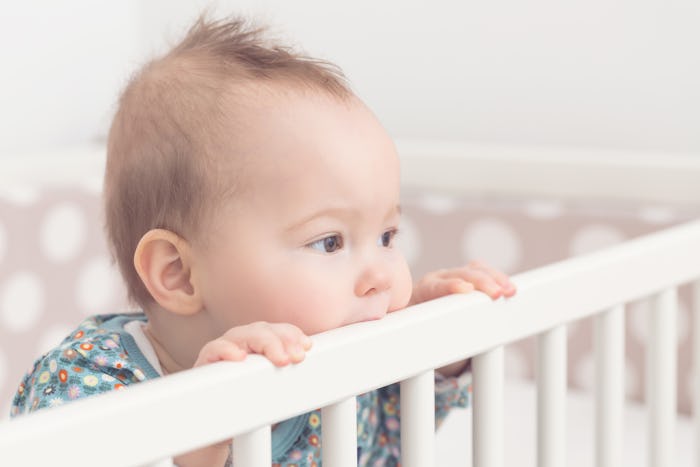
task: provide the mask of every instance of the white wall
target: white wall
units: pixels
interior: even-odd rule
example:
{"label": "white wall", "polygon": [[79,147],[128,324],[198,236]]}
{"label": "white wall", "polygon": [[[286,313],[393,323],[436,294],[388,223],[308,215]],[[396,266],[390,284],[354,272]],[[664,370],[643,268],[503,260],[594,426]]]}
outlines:
{"label": "white wall", "polygon": [[[329,2],[321,0],[235,0],[218,2],[217,12],[247,11],[272,22],[283,37],[291,38],[310,53],[331,59],[343,67],[359,93],[379,115],[393,136],[405,138],[441,138],[512,143],[579,145],[666,151],[700,152],[700,4],[694,0],[582,0],[563,3],[550,0],[492,0],[488,2],[431,0]],[[104,136],[118,91],[131,69],[153,50],[161,50],[168,39],[172,43],[208,1],[171,2],[164,0],[105,2],[74,0],[57,3],[35,1],[6,4],[0,17],[2,64],[0,95],[0,157],[17,155],[36,148],[70,145]]]}

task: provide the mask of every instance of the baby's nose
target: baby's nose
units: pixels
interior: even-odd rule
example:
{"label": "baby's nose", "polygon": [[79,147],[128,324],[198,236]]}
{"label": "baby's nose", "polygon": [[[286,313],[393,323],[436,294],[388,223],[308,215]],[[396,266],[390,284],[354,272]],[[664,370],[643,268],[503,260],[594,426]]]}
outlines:
{"label": "baby's nose", "polygon": [[355,285],[355,294],[359,297],[366,296],[385,291],[391,287],[391,276],[389,268],[380,262],[375,262],[365,267],[359,275]]}

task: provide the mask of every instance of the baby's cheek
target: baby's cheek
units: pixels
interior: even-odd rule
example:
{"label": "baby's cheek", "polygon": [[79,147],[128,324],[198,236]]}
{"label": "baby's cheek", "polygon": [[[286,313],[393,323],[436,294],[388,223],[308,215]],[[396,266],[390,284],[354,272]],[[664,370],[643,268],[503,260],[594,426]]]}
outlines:
{"label": "baby's cheek", "polygon": [[406,307],[411,297],[413,284],[411,274],[408,266],[404,258],[402,256],[397,262],[397,269],[394,283],[392,289],[392,295],[388,312],[395,311]]}

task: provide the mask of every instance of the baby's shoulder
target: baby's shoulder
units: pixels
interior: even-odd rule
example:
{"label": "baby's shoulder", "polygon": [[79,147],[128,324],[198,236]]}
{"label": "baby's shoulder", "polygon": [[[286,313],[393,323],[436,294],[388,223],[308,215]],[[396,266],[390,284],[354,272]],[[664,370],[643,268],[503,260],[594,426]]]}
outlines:
{"label": "baby's shoulder", "polygon": [[133,382],[139,382],[147,378],[141,368],[133,363],[124,341],[131,338],[123,327],[125,323],[135,320],[145,320],[142,314],[113,314],[92,316],[87,318],[59,344],[36,360],[21,382],[13,401],[12,415],[29,412],[46,407],[51,407],[94,394],[121,389]]}

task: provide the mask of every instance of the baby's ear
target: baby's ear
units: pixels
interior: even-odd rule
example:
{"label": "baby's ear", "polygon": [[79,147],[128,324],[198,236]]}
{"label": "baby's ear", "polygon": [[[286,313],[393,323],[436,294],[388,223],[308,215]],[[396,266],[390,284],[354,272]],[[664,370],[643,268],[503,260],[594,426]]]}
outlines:
{"label": "baby's ear", "polygon": [[134,266],[140,278],[154,299],[162,308],[175,313],[185,315],[193,314],[201,310],[203,305],[199,290],[194,286],[191,275],[191,247],[187,241],[170,231],[162,229],[154,229],[147,232],[140,240],[134,255]]}

